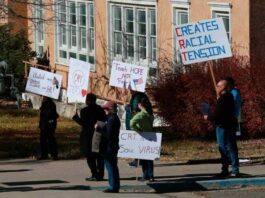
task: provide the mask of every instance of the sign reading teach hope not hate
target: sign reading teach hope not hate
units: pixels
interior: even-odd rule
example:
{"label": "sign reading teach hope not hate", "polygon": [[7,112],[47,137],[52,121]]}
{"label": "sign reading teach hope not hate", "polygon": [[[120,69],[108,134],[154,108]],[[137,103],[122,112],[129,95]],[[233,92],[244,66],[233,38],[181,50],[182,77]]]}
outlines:
{"label": "sign reading teach hope not hate", "polygon": [[38,94],[44,96],[50,97],[51,98],[58,99],[60,91],[62,76],[54,73],[45,71],[40,69],[34,68],[31,67],[30,70],[26,86],[26,91],[27,91]]}
{"label": "sign reading teach hope not hate", "polygon": [[90,64],[86,62],[71,58],[69,62],[68,86],[67,95],[69,104],[70,103],[75,103],[79,102],[81,103],[85,103],[86,95],[87,95],[88,83],[90,71]]}
{"label": "sign reading teach hope not hate", "polygon": [[181,55],[182,61],[184,65],[189,64],[201,62],[211,60],[224,58],[231,57],[232,54],[230,46],[227,35],[222,18],[214,18],[216,19],[204,20],[198,22],[180,25],[175,27],[176,36],[177,40],[177,44]]}
{"label": "sign reading teach hope not hate", "polygon": [[117,87],[124,88],[141,92],[144,92],[145,90],[147,76],[148,68],[146,67],[139,66],[121,62],[115,61],[113,61],[112,66],[110,80],[110,85],[113,86]]}
{"label": "sign reading teach hope not hate", "polygon": [[161,133],[149,132],[142,132],[138,133],[134,131],[125,130],[121,130],[119,136],[119,144],[120,148],[118,153],[118,157],[127,158],[145,159],[148,160],[155,160],[160,158],[160,154],[161,146],[162,135]]}

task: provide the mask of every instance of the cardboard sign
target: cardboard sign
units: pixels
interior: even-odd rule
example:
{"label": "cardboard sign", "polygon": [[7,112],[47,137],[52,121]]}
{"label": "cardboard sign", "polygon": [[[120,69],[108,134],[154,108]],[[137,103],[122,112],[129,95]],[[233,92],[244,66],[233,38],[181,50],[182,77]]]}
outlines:
{"label": "cardboard sign", "polygon": [[144,92],[145,90],[148,68],[146,67],[139,66],[121,62],[115,61],[113,61],[112,66],[110,80],[110,85],[115,87],[124,88],[141,92]]}
{"label": "cardboard sign", "polygon": [[92,142],[92,152],[99,153],[101,139],[101,135],[102,136],[100,132],[96,131],[95,130],[93,135]]}
{"label": "cardboard sign", "polygon": [[56,99],[58,99],[60,91],[61,84],[62,80],[62,76],[54,73],[31,67],[30,70],[26,86],[26,91]]}
{"label": "cardboard sign", "polygon": [[68,102],[71,103],[75,103],[79,102],[81,103],[85,103],[86,95],[87,95],[88,85],[90,70],[90,64],[86,62],[71,58],[69,62],[68,88],[67,91]]}
{"label": "cardboard sign", "polygon": [[216,18],[208,20],[204,20],[194,23],[185,24],[181,25],[175,27],[175,31],[176,35],[178,48],[181,55],[182,61],[184,65],[189,64],[218,59],[230,57],[232,56],[231,48],[228,39],[227,35],[222,18]]}
{"label": "cardboard sign", "polygon": [[160,133],[148,132],[140,132],[140,133],[133,131],[125,130],[121,130],[119,136],[119,144],[120,148],[118,153],[118,157],[127,158],[142,159],[151,160],[155,160],[160,158],[161,143],[162,139],[162,134]]}

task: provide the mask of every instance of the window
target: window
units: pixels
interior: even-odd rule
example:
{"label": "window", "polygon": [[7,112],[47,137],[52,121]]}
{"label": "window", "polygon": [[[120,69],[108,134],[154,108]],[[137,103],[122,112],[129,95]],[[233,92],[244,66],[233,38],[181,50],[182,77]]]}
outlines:
{"label": "window", "polygon": [[229,40],[231,39],[230,36],[231,36],[230,29],[230,19],[229,12],[213,11],[212,16],[212,18],[220,18],[220,16],[223,20],[226,32],[227,32],[227,35]]}
{"label": "window", "polygon": [[216,18],[221,17],[223,20],[224,24],[227,34],[228,38],[230,41],[231,43],[231,9],[232,7],[230,3],[223,3],[209,2],[208,5],[210,6],[211,10],[212,18]]}
{"label": "window", "polygon": [[35,50],[38,56],[42,55],[44,52],[44,23],[43,4],[42,0],[37,0],[33,3],[35,3],[35,8],[34,6],[35,12],[34,11],[35,15],[34,17],[35,19],[34,23],[35,27],[35,33],[34,31],[35,38],[34,36],[35,44]]}
{"label": "window", "polygon": [[56,42],[57,46],[57,61],[63,64],[67,64],[70,57],[91,63],[91,70],[95,70],[95,57],[94,24],[94,7],[93,2],[89,1],[60,1],[57,7],[57,15],[58,19],[57,26]]}
{"label": "window", "polygon": [[[184,23],[189,23],[189,13],[188,8],[178,7],[174,7],[173,16],[174,27],[177,25],[186,24]],[[178,50],[175,29],[176,28],[173,28],[174,46],[174,57],[175,63],[181,63],[181,58]]]}
{"label": "window", "polygon": [[156,11],[154,6],[135,6],[123,4],[117,4],[111,3],[109,7],[110,9],[110,27],[110,35],[109,33],[110,47],[111,60],[117,60],[127,62],[135,64],[140,64],[155,69],[157,64],[157,41],[156,18]]}

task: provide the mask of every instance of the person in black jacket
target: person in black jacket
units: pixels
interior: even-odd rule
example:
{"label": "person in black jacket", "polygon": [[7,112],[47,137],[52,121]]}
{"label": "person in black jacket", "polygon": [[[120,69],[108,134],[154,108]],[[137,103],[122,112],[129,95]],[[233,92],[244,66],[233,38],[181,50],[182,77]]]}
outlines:
{"label": "person in black jacket", "polygon": [[57,120],[59,116],[56,110],[56,106],[52,99],[47,97],[43,96],[42,105],[41,103],[40,112],[39,126],[40,130],[40,146],[41,156],[37,160],[48,159],[48,155],[49,151],[53,160],[57,160],[58,159],[58,155],[57,144],[55,137],[55,132],[57,125]]}
{"label": "person in black jacket", "polygon": [[85,179],[88,181],[99,181],[103,180],[104,174],[104,161],[100,153],[96,153],[92,152],[92,140],[94,132],[94,127],[97,121],[100,121],[105,122],[106,120],[106,116],[103,110],[100,106],[96,104],[96,95],[89,93],[86,97],[86,104],[87,106],[80,111],[80,117],[76,111],[75,114],[72,119],[82,126],[81,134],[80,137],[81,153],[86,156],[87,163],[91,171],[91,177]]}
{"label": "person in black jacket", "polygon": [[237,177],[239,174],[239,167],[238,150],[236,142],[236,134],[237,120],[235,116],[235,105],[234,101],[233,96],[228,90],[227,82],[224,80],[218,81],[217,88],[218,98],[216,108],[213,114],[208,115],[204,115],[204,119],[214,121],[216,126],[216,131],[217,141],[219,149],[221,156],[222,169],[221,173],[216,176],[223,178],[230,176],[228,171],[230,159],[231,159],[232,170],[231,177]]}
{"label": "person in black jacket", "polygon": [[[120,127],[121,125],[119,117],[117,115],[117,106],[115,102],[110,101],[105,103],[102,107],[104,110],[107,116],[107,121],[105,126],[103,127],[102,132],[102,138],[101,142],[102,148],[102,152],[104,159],[105,165],[108,172],[109,188],[103,191],[103,192],[108,193],[118,193],[120,188],[120,182],[118,164],[118,158],[117,158],[119,147],[119,137]],[[95,127],[99,127],[97,124]]]}

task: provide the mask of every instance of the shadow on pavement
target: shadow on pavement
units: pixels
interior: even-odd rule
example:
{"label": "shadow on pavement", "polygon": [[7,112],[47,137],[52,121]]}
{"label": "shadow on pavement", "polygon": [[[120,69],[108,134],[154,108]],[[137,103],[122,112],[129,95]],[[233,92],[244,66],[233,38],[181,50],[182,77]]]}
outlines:
{"label": "shadow on pavement", "polygon": [[9,192],[21,191],[22,192],[32,191],[49,190],[61,190],[63,191],[68,190],[72,190],[81,191],[79,190],[85,191],[90,190],[92,189],[88,186],[76,185],[72,186],[60,186],[44,187],[37,188],[27,187],[14,187],[8,188],[0,187],[0,193]]}
{"label": "shadow on pavement", "polygon": [[0,170],[0,173],[4,173],[17,172],[23,172],[32,171],[32,169],[19,169],[15,170],[16,169],[12,170]]}
{"label": "shadow on pavement", "polygon": [[58,180],[42,180],[38,181],[27,181],[11,182],[6,182],[2,184],[4,184],[10,186],[16,186],[31,185],[49,184],[56,184],[67,183],[69,182]]}

